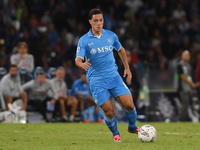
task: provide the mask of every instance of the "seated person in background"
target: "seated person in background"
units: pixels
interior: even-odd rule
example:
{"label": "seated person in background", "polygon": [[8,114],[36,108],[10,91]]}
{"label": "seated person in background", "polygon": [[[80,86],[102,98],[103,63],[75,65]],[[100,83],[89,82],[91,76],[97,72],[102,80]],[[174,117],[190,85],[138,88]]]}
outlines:
{"label": "seated person in background", "polygon": [[[60,107],[60,111],[62,116],[62,121],[68,121],[73,122],[74,120],[75,113],[77,109],[78,104],[78,100],[73,96],[68,97],[67,94],[67,86],[64,80],[63,80],[65,76],[65,69],[63,67],[59,67],[56,72],[56,77],[51,80],[50,81],[52,85],[53,89],[53,93],[56,95],[54,96],[56,100],[55,109],[55,113]],[[68,117],[66,115],[65,104],[71,107],[70,114],[69,120]]]}
{"label": "seated person in background", "polygon": [[[37,79],[33,80],[30,81],[26,83],[22,86],[24,90],[28,92],[28,105],[31,105],[37,107],[37,108],[41,114],[42,114],[44,119],[47,120],[46,113],[47,105],[47,101],[50,101],[51,105],[54,105],[56,101],[55,102],[55,98],[48,97],[48,92],[49,90],[53,91],[50,81],[47,79],[46,78],[45,72],[41,70],[37,72]],[[54,93],[53,95],[55,95]]]}
{"label": "seated person in background", "polygon": [[81,74],[81,78],[75,81],[73,85],[72,84],[71,95],[77,96],[76,97],[78,98],[79,104],[79,110],[80,108],[82,118],[85,123],[89,122],[89,120],[87,118],[86,109],[87,109],[92,106],[95,105],[95,113],[97,121],[98,122],[103,122],[102,118],[101,120],[100,111],[99,113],[100,108],[96,105],[90,91],[89,85],[87,81],[86,74],[87,73],[83,70]]}
{"label": "seated person in background", "polygon": [[18,53],[11,56],[11,64],[14,64],[18,66],[18,68],[25,68],[28,72],[32,73],[34,69],[34,57],[32,55],[27,53],[28,51],[28,44],[27,46],[26,42],[20,42],[18,45]]}
{"label": "seated person in background", "polygon": [[26,110],[27,106],[27,96],[26,92],[24,92],[20,82],[20,78],[17,75],[18,71],[18,67],[15,65],[11,65],[10,69],[8,74],[3,77],[1,81],[0,86],[2,93],[3,96],[5,101],[6,106],[6,110],[9,110],[8,105],[8,104],[13,102],[14,100],[21,99],[23,103],[22,109],[20,110]]}

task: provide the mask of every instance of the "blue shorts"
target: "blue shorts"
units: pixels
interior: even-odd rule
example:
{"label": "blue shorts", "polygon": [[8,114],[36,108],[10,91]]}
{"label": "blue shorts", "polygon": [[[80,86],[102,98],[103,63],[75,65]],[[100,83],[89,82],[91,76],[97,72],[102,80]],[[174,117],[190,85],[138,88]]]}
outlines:
{"label": "blue shorts", "polygon": [[91,92],[95,102],[99,108],[102,105],[110,98],[111,94],[115,98],[119,96],[127,94],[131,94],[131,93],[126,85],[123,81],[120,75],[119,74],[113,78],[109,79],[111,80],[106,80],[102,82],[97,83],[91,82],[89,83]]}

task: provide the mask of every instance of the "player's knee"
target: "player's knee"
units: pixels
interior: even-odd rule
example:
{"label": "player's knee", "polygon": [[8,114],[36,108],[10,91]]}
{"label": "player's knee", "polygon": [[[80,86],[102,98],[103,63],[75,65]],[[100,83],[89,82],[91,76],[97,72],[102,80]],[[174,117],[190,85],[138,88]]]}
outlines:
{"label": "player's knee", "polygon": [[106,112],[105,113],[106,117],[111,118],[115,117],[114,116],[114,111],[108,111]]}
{"label": "player's knee", "polygon": [[134,104],[131,104],[126,106],[126,110],[133,110],[134,108]]}

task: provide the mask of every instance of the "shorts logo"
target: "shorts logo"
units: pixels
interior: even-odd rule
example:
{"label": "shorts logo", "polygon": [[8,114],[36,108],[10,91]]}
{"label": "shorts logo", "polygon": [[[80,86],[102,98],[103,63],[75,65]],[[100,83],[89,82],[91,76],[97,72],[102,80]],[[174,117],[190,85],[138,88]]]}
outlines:
{"label": "shorts logo", "polygon": [[107,39],[107,42],[110,43],[111,43],[111,39]]}
{"label": "shorts logo", "polygon": [[92,54],[96,54],[97,50],[93,49],[89,52]]}
{"label": "shorts logo", "polygon": [[78,47],[77,50],[78,53],[80,51],[80,47]]}

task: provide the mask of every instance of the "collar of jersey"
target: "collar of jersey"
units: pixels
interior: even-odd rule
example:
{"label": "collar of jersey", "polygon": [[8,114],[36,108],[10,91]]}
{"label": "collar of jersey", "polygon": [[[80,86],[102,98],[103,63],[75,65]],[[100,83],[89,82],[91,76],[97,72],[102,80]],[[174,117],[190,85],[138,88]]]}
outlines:
{"label": "collar of jersey", "polygon": [[[88,36],[91,37],[95,37],[91,30],[91,28],[88,33]],[[103,28],[102,30],[102,34],[106,32]]]}

